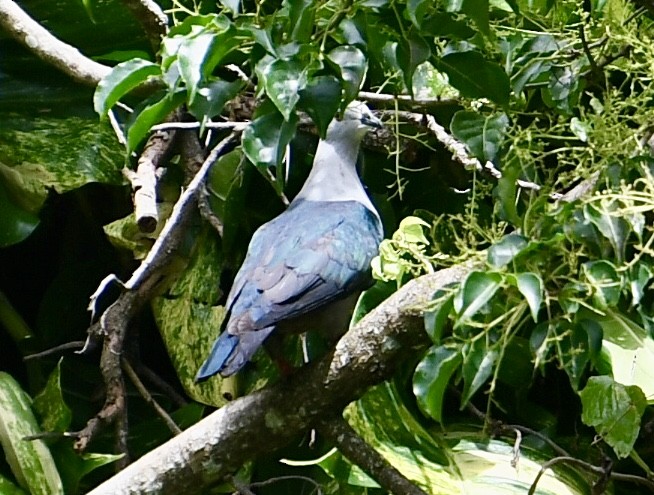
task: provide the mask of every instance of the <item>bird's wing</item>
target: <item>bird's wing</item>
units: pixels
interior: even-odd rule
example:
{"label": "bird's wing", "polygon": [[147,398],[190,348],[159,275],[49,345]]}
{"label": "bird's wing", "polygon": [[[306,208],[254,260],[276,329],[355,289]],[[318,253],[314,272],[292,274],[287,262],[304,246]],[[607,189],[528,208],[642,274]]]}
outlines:
{"label": "bird's wing", "polygon": [[364,206],[356,201],[328,202],[298,201],[284,213],[259,229],[253,237],[245,260],[238,273],[227,303],[231,316],[226,330],[235,335],[270,327],[282,321],[301,315],[364,287],[369,280],[370,262],[376,254],[382,234],[378,218]]}

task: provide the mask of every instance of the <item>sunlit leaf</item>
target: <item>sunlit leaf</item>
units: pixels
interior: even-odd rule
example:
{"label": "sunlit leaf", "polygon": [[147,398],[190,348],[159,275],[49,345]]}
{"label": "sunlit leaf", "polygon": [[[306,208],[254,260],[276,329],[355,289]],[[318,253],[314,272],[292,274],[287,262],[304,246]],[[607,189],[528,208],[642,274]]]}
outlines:
{"label": "sunlit leaf", "polygon": [[510,263],[513,259],[527,244],[527,240],[524,236],[514,233],[505,236],[499,241],[492,245],[488,250],[488,263],[495,268],[500,268],[505,266]]}
{"label": "sunlit leaf", "polygon": [[422,411],[438,422],[442,422],[442,411],[444,395],[448,384],[455,371],[460,367],[462,361],[461,350],[440,346],[431,348],[416,368],[413,378],[413,392]]}
{"label": "sunlit leaf", "polygon": [[43,440],[28,440],[24,437],[33,436],[41,432],[31,409],[31,400],[16,381],[8,374],[0,371],[0,443],[4,451],[6,460],[20,486],[33,495],[55,495],[64,493],[62,483],[51,453]]}
{"label": "sunlit leaf", "polygon": [[328,56],[329,60],[333,63],[336,69],[340,71],[341,77],[344,84],[345,103],[348,103],[356,98],[363,82],[367,71],[367,60],[363,52],[354,46],[347,45],[343,45],[335,48],[329,52]]}
{"label": "sunlit leaf", "polygon": [[294,113],[291,120],[287,120],[278,111],[273,111],[257,116],[255,119],[245,130],[242,137],[243,149],[244,153],[251,162],[259,167],[268,167],[277,166],[281,161],[284,155],[286,147],[292,138],[295,132],[295,125],[297,118]]}
{"label": "sunlit leaf", "polygon": [[161,75],[161,71],[160,66],[149,61],[135,58],[122,63],[115,66],[110,73],[101,80],[96,89],[94,97],[94,109],[102,118],[106,117],[109,110],[124,96],[138,86],[146,81],[150,77]]}
{"label": "sunlit leaf", "polygon": [[544,290],[544,284],[542,278],[538,275],[534,273],[520,273],[515,276],[517,280],[517,287],[520,292],[525,298],[530,308],[531,314],[534,322],[538,322],[538,314],[543,300]]}
{"label": "sunlit leaf", "polygon": [[582,420],[586,425],[593,426],[602,437],[614,450],[618,457],[627,457],[631,452],[640,430],[640,422],[647,403],[642,390],[636,386],[625,386],[606,376],[590,377],[585,388],[580,393],[582,404]]}
{"label": "sunlit leaf", "polygon": [[477,272],[471,272],[462,284],[457,295],[454,300],[454,308],[458,315],[458,320],[457,325],[465,323],[465,321],[471,318],[487,304],[493,297],[501,285],[503,279],[501,275],[497,273]]}
{"label": "sunlit leaf", "polygon": [[216,79],[199,88],[192,104],[189,105],[189,110],[192,115],[199,119],[210,118],[220,114],[224,108],[225,104],[236,96],[244,84],[240,79],[230,82],[219,79]]}
{"label": "sunlit leaf", "polygon": [[257,72],[265,87],[267,94],[275,105],[285,120],[289,121],[300,98],[300,92],[306,87],[308,80],[308,74],[307,67],[298,61],[277,59],[277,60],[262,62],[257,65]]}

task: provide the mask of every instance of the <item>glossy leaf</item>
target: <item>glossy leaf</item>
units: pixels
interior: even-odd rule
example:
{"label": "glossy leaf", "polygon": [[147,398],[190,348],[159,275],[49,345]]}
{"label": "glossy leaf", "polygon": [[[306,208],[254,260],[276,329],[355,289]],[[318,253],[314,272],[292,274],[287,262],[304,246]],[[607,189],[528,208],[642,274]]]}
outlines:
{"label": "glossy leaf", "polygon": [[356,98],[365,78],[367,70],[367,60],[363,52],[355,46],[347,45],[343,45],[335,48],[329,52],[328,58],[340,73],[344,86],[345,103],[348,103]]}
{"label": "glossy leaf", "polygon": [[450,125],[451,131],[456,138],[465,143],[470,150],[482,163],[495,160],[498,156],[504,137],[505,131],[509,123],[508,118],[505,113],[493,115],[483,115],[475,112],[465,111],[459,111],[454,116]]}
{"label": "glossy leaf", "polygon": [[285,120],[289,121],[300,98],[300,92],[306,87],[308,80],[308,75],[306,66],[298,61],[294,60],[281,60],[283,59],[272,60],[266,59],[257,65],[257,72],[265,87],[266,92]]}
{"label": "glossy leaf", "polygon": [[454,299],[454,308],[458,315],[458,320],[456,326],[463,324],[469,319],[479,312],[486,304],[488,304],[500,287],[503,279],[501,275],[497,273],[477,272],[472,272],[461,285],[459,291]]}
{"label": "glossy leaf", "polygon": [[34,495],[56,495],[64,493],[62,483],[51,453],[43,440],[26,440],[25,437],[33,436],[41,432],[31,409],[31,400],[16,381],[8,374],[0,371],[0,443],[4,451],[7,462],[21,487]]}
{"label": "glossy leaf", "polygon": [[31,234],[38,225],[40,220],[35,213],[24,208],[11,197],[3,181],[0,181],[0,247],[6,247],[21,242]]}
{"label": "glossy leaf", "polygon": [[518,253],[527,246],[527,240],[524,236],[514,233],[512,233],[505,236],[499,241],[492,245],[488,250],[488,261],[491,266],[495,268],[501,268],[509,264]]}
{"label": "glossy leaf", "polygon": [[461,400],[461,409],[465,406],[476,392],[485,384],[492,374],[498,355],[497,350],[487,347],[486,340],[482,338],[476,340],[469,345],[464,346],[462,351],[463,357],[463,365],[462,369],[463,383],[463,390]]}
{"label": "glossy leaf", "polygon": [[326,134],[327,128],[338,111],[341,100],[341,94],[342,90],[339,81],[333,76],[328,75],[324,76],[318,76],[310,79],[305,87],[300,93],[300,107],[309,114],[316,125],[320,135],[323,139]]}
{"label": "glossy leaf", "polygon": [[515,276],[517,283],[517,287],[520,292],[525,298],[529,306],[534,323],[538,321],[538,314],[543,300],[544,292],[544,284],[542,278],[538,275],[534,273],[520,273]]}
{"label": "glossy leaf", "polygon": [[435,62],[437,68],[448,75],[450,84],[456,88],[463,96],[471,98],[487,98],[502,106],[509,102],[510,88],[510,81],[505,71],[499,64],[487,60],[481,53],[473,51],[449,53]]}
{"label": "glossy leaf", "polygon": [[629,234],[631,230],[627,220],[608,210],[602,211],[590,204],[584,206],[584,215],[610,243],[613,248],[616,258],[619,263],[624,260],[625,252]]}
{"label": "glossy leaf", "polygon": [[645,396],[640,388],[636,386],[625,386],[616,382],[608,376],[597,376],[589,379],[586,387],[580,393],[582,404],[582,421],[587,425],[595,427],[600,436],[613,448],[618,457],[625,458],[631,453],[640,429],[641,418],[647,405]]}
{"label": "glossy leaf", "polygon": [[314,26],[316,3],[314,0],[287,0],[283,3],[288,4],[289,10],[289,15],[291,39],[301,42],[308,42],[313,32]]}
{"label": "glossy leaf", "polygon": [[585,317],[599,324],[603,330],[602,353],[607,357],[611,367],[611,373],[616,382],[626,385],[636,385],[643,391],[650,402],[654,402],[654,370],[651,363],[654,363],[654,341],[645,328],[638,325],[621,313],[608,309],[605,316],[600,316],[594,313],[586,312]]}
{"label": "glossy leaf", "polygon": [[199,119],[208,118],[212,118],[222,112],[226,103],[237,95],[244,85],[243,81],[237,80],[229,82],[219,79],[215,79],[198,89],[196,96],[192,104],[189,105],[189,110],[192,115]]}
{"label": "glossy leaf", "polygon": [[294,134],[297,117],[293,114],[291,120],[286,120],[279,112],[273,111],[259,116],[247,127],[243,134],[242,138],[243,150],[247,158],[254,164],[259,167],[271,167],[276,166],[281,163],[283,157],[287,146]]}
{"label": "glossy leaf", "polygon": [[590,359],[589,339],[584,327],[579,325],[570,325],[565,322],[560,322],[556,327],[557,349],[558,360],[568,376],[573,390],[577,391],[585,372]]}
{"label": "glossy leaf", "polygon": [[110,73],[101,80],[96,89],[93,101],[95,111],[103,118],[105,118],[109,110],[124,96],[144,82],[150,77],[161,76],[161,71],[160,66],[146,60],[140,59],[132,59],[115,66]]}
{"label": "glossy leaf", "polygon": [[412,32],[408,37],[402,40],[399,44],[397,50],[397,61],[402,71],[405,85],[410,94],[413,94],[413,76],[418,66],[429,59],[431,52],[429,45],[423,38]]}
{"label": "glossy leaf", "polygon": [[441,338],[446,324],[453,309],[454,296],[443,293],[438,293],[434,296],[434,300],[440,300],[436,309],[425,311],[424,316],[424,320],[425,328],[432,341],[435,345],[439,345],[441,342]]}
{"label": "glossy leaf", "polygon": [[415,369],[413,380],[413,392],[422,411],[438,422],[442,422],[442,410],[444,397],[447,386],[452,376],[460,366],[462,361],[461,350],[440,346],[431,348]]}
{"label": "glossy leaf", "polygon": [[173,111],[181,105],[182,105],[186,97],[186,92],[183,90],[179,90],[172,94],[168,93],[159,100],[147,106],[141,110],[127,129],[127,149],[129,154],[138,148],[140,143],[147,138],[153,125],[160,123]]}
{"label": "glossy leaf", "polygon": [[583,272],[586,279],[592,288],[592,292],[593,300],[596,306],[602,309],[615,306],[618,304],[620,298],[622,286],[622,278],[613,264],[605,260],[586,262],[582,266]]}

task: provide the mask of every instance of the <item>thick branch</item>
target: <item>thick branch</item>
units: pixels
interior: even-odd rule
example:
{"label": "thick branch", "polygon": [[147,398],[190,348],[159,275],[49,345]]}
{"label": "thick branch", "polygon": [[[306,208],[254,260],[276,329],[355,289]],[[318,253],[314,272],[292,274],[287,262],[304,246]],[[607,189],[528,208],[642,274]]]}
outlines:
{"label": "thick branch", "polygon": [[152,451],[94,490],[90,494],[186,493],[191,489],[197,493],[221,479],[258,455],[275,451],[314,425],[325,415],[344,408],[347,404],[361,396],[366,389],[392,376],[397,364],[429,345],[423,328],[422,311],[434,292],[451,283],[460,281],[477,266],[471,262],[421,277],[409,283],[374,310],[341,339],[331,355],[298,371],[286,381],[259,391],[230,403],[157,449]]}
{"label": "thick branch", "polygon": [[29,16],[12,0],[0,0],[0,27],[44,61],[54,66],[77,81],[87,85],[94,86],[105,76],[109,73],[111,69],[84,56],[74,47],[59,40]]}
{"label": "thick branch", "polygon": [[159,5],[155,2],[151,0],[123,0],[123,4],[128,8],[139,22],[148,38],[153,49],[156,53],[160,47],[162,37],[166,35],[168,23],[168,18]]}

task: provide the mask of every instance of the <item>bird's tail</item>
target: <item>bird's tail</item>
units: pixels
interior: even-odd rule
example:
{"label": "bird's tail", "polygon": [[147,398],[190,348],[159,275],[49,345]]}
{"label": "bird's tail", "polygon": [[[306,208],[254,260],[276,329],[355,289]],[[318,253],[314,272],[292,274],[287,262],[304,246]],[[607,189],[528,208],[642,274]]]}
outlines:
{"label": "bird's tail", "polygon": [[210,354],[203,364],[196,376],[196,382],[200,382],[205,380],[218,373],[225,377],[232,375],[241,369],[258,349],[275,327],[272,326],[261,329],[244,333],[239,335],[234,335],[224,330],[215,342]]}

